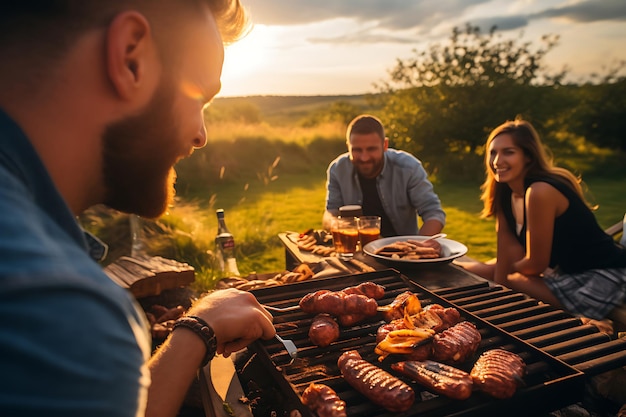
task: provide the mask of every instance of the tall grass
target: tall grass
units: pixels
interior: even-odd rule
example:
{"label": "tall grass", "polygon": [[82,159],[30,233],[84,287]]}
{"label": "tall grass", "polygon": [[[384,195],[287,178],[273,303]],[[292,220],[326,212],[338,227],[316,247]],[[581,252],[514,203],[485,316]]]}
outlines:
{"label": "tall grass", "polygon": [[338,122],[329,122],[314,126],[314,128],[303,126],[297,123],[293,123],[285,125],[276,125],[265,122],[251,123],[243,123],[231,120],[210,124],[207,134],[207,140],[210,142],[230,142],[241,139],[252,138],[263,138],[269,141],[274,141],[287,142],[301,146],[307,145],[313,141],[322,138],[343,140],[345,137],[345,124]]}

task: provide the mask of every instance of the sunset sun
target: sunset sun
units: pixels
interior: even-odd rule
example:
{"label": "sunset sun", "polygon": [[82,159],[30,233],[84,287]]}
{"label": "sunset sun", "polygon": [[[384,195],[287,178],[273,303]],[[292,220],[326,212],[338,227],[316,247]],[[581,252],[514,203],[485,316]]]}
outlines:
{"label": "sunset sun", "polygon": [[271,32],[263,25],[256,25],[253,29],[246,37],[235,43],[226,47],[225,54],[224,65],[222,75],[222,90],[220,95],[245,95],[246,85],[255,83],[260,81],[255,79],[254,74],[264,67],[271,64],[271,58],[276,48],[276,44]]}

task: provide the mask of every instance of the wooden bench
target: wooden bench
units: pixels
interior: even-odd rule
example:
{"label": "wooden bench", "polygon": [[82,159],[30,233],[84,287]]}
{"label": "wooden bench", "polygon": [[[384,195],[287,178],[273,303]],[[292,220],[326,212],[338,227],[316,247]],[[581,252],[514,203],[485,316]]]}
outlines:
{"label": "wooden bench", "polygon": [[195,271],[193,267],[187,264],[157,256],[147,256],[143,255],[133,257],[123,256],[118,259],[104,268],[104,272],[113,280],[123,287],[128,289],[136,298],[140,298],[158,295],[165,290],[178,288],[187,286],[193,282],[195,278]]}

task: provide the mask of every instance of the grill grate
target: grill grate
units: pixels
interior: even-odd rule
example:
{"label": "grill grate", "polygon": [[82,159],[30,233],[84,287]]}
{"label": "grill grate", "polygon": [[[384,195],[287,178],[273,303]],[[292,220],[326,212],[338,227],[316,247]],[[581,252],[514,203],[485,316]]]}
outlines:
{"label": "grill grate", "polygon": [[[512,399],[496,400],[477,392],[465,401],[452,400],[442,396],[436,396],[408,381],[416,391],[416,401],[412,408],[402,415],[411,416],[529,415],[563,407],[577,401],[584,391],[584,372],[615,365],[605,360],[618,349],[610,343],[600,356],[588,351],[589,344],[596,346],[606,340],[589,326],[581,326],[579,321],[563,312],[502,287],[481,284],[430,291],[410,281],[397,271],[389,269],[370,273],[338,277],[252,291],[261,303],[278,307],[296,306],[303,295],[319,289],[339,290],[366,281],[376,282],[386,288],[386,297],[378,302],[382,305],[389,304],[399,293],[410,290],[416,293],[424,305],[433,303],[457,307],[464,318],[474,323],[482,334],[482,341],[476,356],[486,349],[501,347],[520,355],[527,364],[527,374],[524,378],[525,386],[520,388]],[[251,356],[246,364],[239,366],[239,375],[244,387],[249,379],[270,378],[272,384],[278,384],[285,410],[297,409],[305,416],[313,416],[300,401],[300,395],[311,382],[323,383],[333,388],[346,403],[348,416],[383,416],[390,415],[387,411],[373,404],[347,384],[340,375],[336,365],[337,357],[346,350],[355,349],[368,361],[377,364],[377,356],[374,352],[376,331],[384,321],[378,317],[350,328],[342,328],[340,339],[325,349],[312,345],[307,335],[313,316],[297,311],[274,314],[275,326],[280,335],[294,341],[299,349],[299,357],[291,366],[283,366],[291,361],[282,346],[274,341],[260,341],[253,344],[249,350]],[[389,371],[390,357],[378,365]],[[474,361],[469,362],[458,367],[469,372]],[[626,361],[626,353],[622,353],[620,360]],[[568,364],[576,365],[578,370]]]}
{"label": "grill grate", "polygon": [[[455,304],[462,307],[472,314],[487,321],[554,356],[572,366],[589,377],[626,365],[626,339],[613,339],[600,331],[593,325],[583,325],[581,321],[565,312],[539,302],[522,294],[514,292],[504,287],[485,282],[469,287],[442,289],[434,292]],[[482,304],[485,300],[489,301],[489,306]]]}

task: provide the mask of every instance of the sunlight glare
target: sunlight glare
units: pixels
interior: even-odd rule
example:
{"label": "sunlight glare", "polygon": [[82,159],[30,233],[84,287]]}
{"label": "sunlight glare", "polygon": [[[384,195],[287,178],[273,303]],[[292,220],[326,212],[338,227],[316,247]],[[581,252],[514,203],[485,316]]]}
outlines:
{"label": "sunlight glare", "polygon": [[260,69],[271,63],[271,56],[276,47],[277,43],[272,32],[264,25],[255,25],[253,29],[246,37],[235,43],[226,47],[222,75],[222,89],[220,96],[235,94],[240,94],[240,91],[245,91],[245,84],[255,83],[253,75]]}

